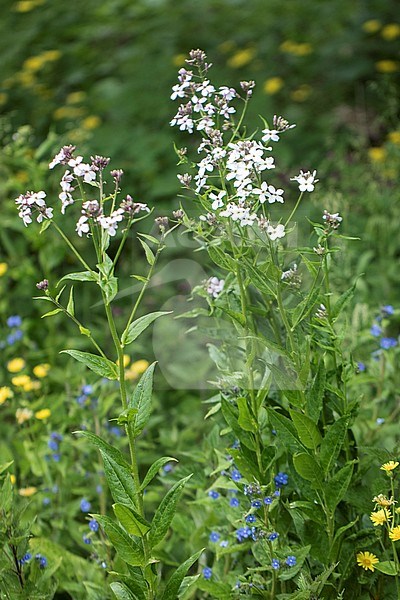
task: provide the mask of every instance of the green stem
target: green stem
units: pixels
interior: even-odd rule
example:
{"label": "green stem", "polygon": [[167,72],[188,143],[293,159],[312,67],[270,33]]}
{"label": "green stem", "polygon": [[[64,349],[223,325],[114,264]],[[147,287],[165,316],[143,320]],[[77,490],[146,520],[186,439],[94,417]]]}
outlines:
{"label": "green stem", "polygon": [[72,243],[57,224],[53,220],[52,223],[56,229],[68,246],[72,251],[81,263],[85,268],[87,270],[92,273],[93,272],[92,270],[86,262]]}
{"label": "green stem", "polygon": [[300,203],[304,192],[301,192],[298,198],[294,207],[285,223],[285,229],[292,219],[297,210],[298,207]]}

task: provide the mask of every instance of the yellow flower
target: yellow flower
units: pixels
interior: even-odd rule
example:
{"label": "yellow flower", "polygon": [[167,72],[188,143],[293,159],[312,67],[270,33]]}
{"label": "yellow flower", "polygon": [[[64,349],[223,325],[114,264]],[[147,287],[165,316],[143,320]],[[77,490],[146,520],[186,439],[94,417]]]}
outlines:
{"label": "yellow flower", "polygon": [[369,570],[374,571],[374,565],[378,563],[379,563],[379,559],[373,554],[367,551],[365,552],[360,552],[356,555],[358,565],[365,569],[365,570]]}
{"label": "yellow flower", "polygon": [[6,400],[13,397],[13,393],[12,391],[9,387],[5,386],[1,387],[0,388],[0,405],[4,404]]}
{"label": "yellow flower", "polygon": [[33,372],[35,376],[39,378],[43,378],[47,376],[50,368],[50,365],[46,363],[37,365],[33,368]]}
{"label": "yellow flower", "polygon": [[4,262],[1,262],[0,265],[0,277],[2,277],[7,272],[8,268],[8,264]]}
{"label": "yellow flower", "polygon": [[138,378],[148,367],[149,366],[149,362],[144,359],[143,359],[133,362],[127,371],[126,370],[125,376],[127,380],[134,380]]}
{"label": "yellow flower", "polygon": [[373,19],[367,21],[363,23],[362,28],[365,32],[370,33],[374,33],[378,31],[381,27],[381,23],[379,20]]}
{"label": "yellow flower", "polygon": [[374,162],[379,163],[384,161],[386,157],[386,152],[385,148],[381,147],[372,147],[368,149],[368,155],[371,161]]}
{"label": "yellow flower", "polygon": [[292,91],[291,94],[291,98],[296,102],[302,102],[306,100],[309,96],[311,93],[312,89],[309,85],[305,84],[304,84],[297,88],[298,89]]}
{"label": "yellow flower", "polygon": [[23,424],[23,423],[31,418],[33,414],[33,411],[27,408],[18,408],[15,415],[18,424]]}
{"label": "yellow flower", "polygon": [[45,63],[46,61],[43,57],[42,55],[38,55],[30,57],[24,61],[23,65],[23,69],[24,69],[29,72],[33,72],[33,73],[40,70]]}
{"label": "yellow flower", "polygon": [[247,48],[236,51],[228,60],[227,63],[228,67],[233,68],[240,68],[249,64],[256,56],[257,52],[255,48]]}
{"label": "yellow flower", "polygon": [[378,494],[380,495],[374,497],[372,501],[377,504],[385,508],[394,504],[395,502],[393,498],[388,499],[387,497],[382,494]]}
{"label": "yellow flower", "polygon": [[62,106],[58,108],[53,112],[53,117],[57,120],[68,118],[76,118],[82,116],[84,113],[84,109],[79,107],[66,106]]}
{"label": "yellow flower", "polygon": [[32,10],[38,6],[43,3],[44,0],[21,0],[15,4],[15,11],[18,12],[23,13],[28,12]]}
{"label": "yellow flower", "polygon": [[273,77],[268,79],[264,82],[263,89],[263,90],[266,94],[273,95],[280,91],[284,84],[284,82],[282,78],[278,77]]}
{"label": "yellow flower", "polygon": [[33,495],[37,492],[37,488],[33,486],[28,487],[19,489],[19,495],[20,495],[24,497],[29,497]]}
{"label": "yellow flower", "polygon": [[280,50],[287,53],[292,54],[296,56],[305,56],[313,52],[313,46],[309,43],[299,43],[293,42],[289,40],[285,40],[280,46]]}
{"label": "yellow flower", "polygon": [[26,364],[23,358],[15,358],[13,359],[7,363],[7,370],[11,373],[15,373],[19,372],[24,368]]}
{"label": "yellow flower", "polygon": [[82,127],[87,130],[91,130],[96,128],[100,126],[101,124],[101,120],[99,116],[93,115],[91,115],[82,120]]}
{"label": "yellow flower", "polygon": [[86,95],[87,94],[83,91],[75,91],[77,92],[72,92],[66,96],[66,103],[69,104],[76,104],[81,102],[85,99]]}
{"label": "yellow flower", "polygon": [[398,71],[399,67],[399,65],[397,61],[389,60],[391,59],[387,59],[385,60],[377,61],[375,64],[376,69],[380,72],[385,73],[392,73]]}
{"label": "yellow flower", "polygon": [[184,65],[185,65],[185,61],[188,55],[180,53],[182,54],[180,54],[174,55],[172,59],[172,64],[176,67],[180,67]]}
{"label": "yellow flower", "polygon": [[400,540],[400,526],[396,526],[393,530],[389,532],[389,536],[392,541],[396,541]]}
{"label": "yellow flower", "polygon": [[391,518],[391,514],[389,510],[385,509],[381,509],[380,511],[374,512],[371,513],[370,518],[374,526],[381,526]]}
{"label": "yellow flower", "polygon": [[10,480],[12,485],[15,485],[16,481],[16,476],[14,474],[10,474]]}
{"label": "yellow flower", "polygon": [[218,45],[218,49],[220,52],[225,54],[230,52],[233,51],[236,45],[235,42],[231,41],[232,40],[227,40]]}
{"label": "yellow flower", "polygon": [[54,49],[55,50],[50,50],[43,52],[40,56],[46,61],[54,61],[58,60],[61,56],[62,54],[60,50]]}
{"label": "yellow flower", "polygon": [[387,137],[390,142],[397,145],[400,145],[400,131],[398,130],[399,131],[394,131],[389,133]]}
{"label": "yellow flower", "polygon": [[22,387],[24,391],[30,391],[34,388],[33,383],[31,379],[28,375],[20,375],[13,377],[11,380],[12,384],[16,387]]}
{"label": "yellow flower", "polygon": [[[123,357],[123,364],[125,368],[128,366],[131,360],[130,356],[124,354]],[[117,359],[116,364],[119,365],[119,360],[118,361]]]}
{"label": "yellow flower", "polygon": [[47,408],[37,411],[35,414],[36,419],[40,420],[44,420],[48,419],[51,415],[51,410]]}
{"label": "yellow flower", "polygon": [[399,464],[400,463],[396,461],[390,461],[387,463],[383,464],[380,468],[380,469],[386,471],[384,472],[388,473],[394,470]]}
{"label": "yellow flower", "polygon": [[381,32],[381,36],[387,41],[391,41],[395,39],[400,36],[400,25],[396,23],[392,23],[385,26],[383,28]]}

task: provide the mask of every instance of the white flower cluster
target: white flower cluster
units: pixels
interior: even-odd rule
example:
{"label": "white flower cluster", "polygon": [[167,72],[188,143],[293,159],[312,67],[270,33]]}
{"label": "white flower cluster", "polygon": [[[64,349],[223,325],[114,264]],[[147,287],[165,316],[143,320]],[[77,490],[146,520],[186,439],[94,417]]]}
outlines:
{"label": "white flower cluster", "polygon": [[217,298],[222,291],[224,287],[225,280],[219,280],[216,276],[209,278],[206,283],[206,292],[214,298]]}
{"label": "white flower cluster", "polygon": [[[285,235],[284,225],[280,224],[273,226],[262,209],[262,216],[257,214],[261,206],[284,202],[284,190],[263,179],[264,172],[275,168],[274,159],[271,155],[272,148],[265,143],[279,141],[281,134],[296,126],[289,124],[287,120],[280,116],[274,116],[272,128],[266,127],[262,130],[261,142],[254,138],[237,139],[237,130],[231,116],[237,111],[230,103],[236,99],[243,99],[241,95],[232,88],[225,86],[215,87],[205,75],[210,66],[205,63],[206,55],[200,51],[192,51],[189,63],[197,66],[199,74],[194,74],[192,70],[180,69],[178,79],[179,83],[173,87],[172,100],[184,100],[171,122],[171,126],[178,126],[181,131],[200,132],[202,140],[198,148],[198,153],[203,155],[196,165],[197,171],[193,178],[189,173],[177,175],[179,179],[186,188],[191,189],[192,182],[195,193],[210,202],[210,209],[215,212],[200,216],[201,220],[214,225],[214,216],[228,218],[243,227],[257,225],[265,231],[272,241],[281,238]],[[292,179],[298,182],[300,191],[312,191],[317,181],[315,173],[300,171],[300,174]],[[246,93],[246,102],[251,95],[255,82],[241,82],[241,88]],[[224,136],[230,136],[225,143]]]}
{"label": "white flower cluster", "polygon": [[[69,145],[63,147],[49,164],[50,170],[60,164],[70,167],[64,173],[60,182],[61,190],[59,197],[61,201],[61,213],[65,214],[67,206],[74,204],[73,192],[84,183],[99,186],[96,182],[97,173],[106,169],[110,159],[100,156],[91,157],[91,163],[85,163],[82,156],[74,156],[75,146]],[[96,200],[85,201],[82,205],[81,215],[76,225],[76,231],[80,237],[91,233],[91,227],[98,226],[110,236],[115,236],[120,222],[125,218],[131,219],[140,211],[150,212],[147,205],[135,201],[129,195],[108,215],[104,214],[103,205]],[[32,211],[34,210],[38,213],[37,220],[40,224],[44,219],[53,219],[53,208],[47,207],[45,200],[46,193],[42,191],[36,193],[30,192],[19,196],[15,201],[19,209],[19,215],[23,220],[25,226],[32,222]],[[119,191],[118,185],[123,173],[121,170],[110,172],[116,186],[115,197]]]}

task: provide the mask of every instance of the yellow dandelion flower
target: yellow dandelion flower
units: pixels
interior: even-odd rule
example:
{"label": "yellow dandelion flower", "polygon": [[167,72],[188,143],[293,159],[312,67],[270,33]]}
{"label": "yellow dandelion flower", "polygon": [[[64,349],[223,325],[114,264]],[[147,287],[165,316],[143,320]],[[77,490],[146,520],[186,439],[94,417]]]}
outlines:
{"label": "yellow dandelion flower", "polygon": [[282,78],[278,77],[273,77],[268,79],[264,82],[263,89],[264,92],[269,95],[273,95],[280,91],[283,86],[284,86],[284,82]]}
{"label": "yellow dandelion flower", "polygon": [[382,38],[383,38],[388,41],[391,41],[395,39],[400,36],[400,25],[396,23],[392,23],[387,25],[382,28],[381,34]]}
{"label": "yellow dandelion flower", "polygon": [[78,118],[84,114],[84,109],[80,107],[66,106],[62,106],[53,111],[53,116],[56,120],[60,120],[68,118]]}
{"label": "yellow dandelion flower", "polygon": [[303,84],[298,88],[292,91],[290,95],[292,99],[296,102],[303,102],[310,96],[312,89],[309,85],[305,84]]}
{"label": "yellow dandelion flower", "polygon": [[399,464],[400,463],[396,461],[390,461],[387,463],[383,464],[380,468],[380,469],[386,471],[384,472],[388,473],[394,470]]}
{"label": "yellow dandelion flower", "polygon": [[42,55],[38,55],[30,57],[24,61],[23,65],[23,69],[29,72],[30,72],[34,73],[38,71],[42,68],[46,61],[43,57]]}
{"label": "yellow dandelion flower", "polygon": [[381,526],[385,523],[391,518],[391,514],[389,510],[385,509],[381,509],[380,511],[374,512],[371,513],[370,518],[374,526]]}
{"label": "yellow dandelion flower", "polygon": [[7,370],[11,373],[15,373],[19,372],[24,368],[26,364],[24,359],[20,358],[15,358],[13,359],[7,363]]}
{"label": "yellow dandelion flower", "polygon": [[8,264],[4,262],[1,262],[0,265],[0,277],[4,276],[5,274],[8,270]]}
{"label": "yellow dandelion flower", "polygon": [[371,19],[363,23],[362,28],[366,33],[376,33],[381,27],[381,23],[379,20],[375,19]]}
{"label": "yellow dandelion flower", "polygon": [[185,65],[185,63],[187,56],[186,54],[181,53],[173,56],[172,60],[172,64],[176,67],[181,67]]}
{"label": "yellow dandelion flower", "polygon": [[228,59],[227,63],[228,67],[237,69],[245,66],[249,64],[255,57],[257,53],[256,48],[244,48],[246,49],[241,49],[237,51]]}
{"label": "yellow dandelion flower", "polygon": [[66,103],[69,104],[76,104],[81,102],[85,99],[86,95],[87,94],[83,91],[75,91],[67,95],[66,99]]}
{"label": "yellow dandelion flower", "polygon": [[297,56],[305,56],[310,54],[313,52],[313,48],[311,44],[309,43],[300,43],[296,45],[296,50],[295,52]]}
{"label": "yellow dandelion flower", "polygon": [[11,389],[9,387],[5,386],[1,387],[0,388],[0,405],[4,404],[5,403],[7,399],[9,399],[13,397],[13,393]]}
{"label": "yellow dandelion flower", "polygon": [[16,476],[14,474],[10,474],[10,480],[12,485],[15,485],[16,481]]}
{"label": "yellow dandelion flower", "polygon": [[20,375],[13,377],[11,380],[12,384],[16,387],[21,387],[26,391],[31,391],[29,390],[25,390],[26,387],[29,388],[32,382],[30,377],[27,375]]}
{"label": "yellow dandelion flower", "polygon": [[144,359],[143,359],[133,362],[126,372],[125,376],[127,380],[134,380],[138,378],[148,367],[149,366],[149,362]]}
{"label": "yellow dandelion flower", "polygon": [[374,497],[372,501],[377,504],[381,506],[386,508],[389,506],[393,505],[395,502],[393,498],[388,499],[387,497],[382,494],[378,494],[380,495]]}
{"label": "yellow dandelion flower", "polygon": [[392,541],[396,541],[400,540],[400,526],[395,526],[392,531],[389,532],[389,536]]}
{"label": "yellow dandelion flower", "polygon": [[17,422],[20,425],[31,418],[33,414],[33,411],[27,408],[18,408],[15,414]]}
{"label": "yellow dandelion flower", "polygon": [[294,53],[297,46],[298,45],[294,42],[290,40],[285,40],[279,47],[279,48],[282,52],[293,53]]}
{"label": "yellow dandelion flower", "polygon": [[35,418],[39,420],[44,420],[48,419],[51,415],[51,410],[47,408],[39,410],[35,414]]}
{"label": "yellow dandelion flower", "polygon": [[37,488],[33,486],[29,486],[31,487],[21,488],[19,490],[19,495],[25,497],[29,497],[33,495],[37,492]]}
{"label": "yellow dandelion flower", "polygon": [[58,60],[61,56],[62,54],[60,50],[55,49],[53,50],[49,50],[44,52],[40,55],[44,61],[49,61],[49,62]]}
{"label": "yellow dandelion flower", "polygon": [[375,568],[374,565],[378,563],[379,563],[379,559],[373,554],[367,551],[365,552],[359,552],[356,556],[358,565],[366,570],[370,570],[373,572]]}
{"label": "yellow dandelion flower", "polygon": [[372,147],[368,149],[368,155],[369,157],[372,162],[380,163],[384,161],[386,157],[386,152],[385,148],[381,147]]}
{"label": "yellow dandelion flower", "polygon": [[50,368],[50,365],[46,363],[37,365],[33,368],[33,372],[35,376],[39,378],[43,378],[47,376]]}
{"label": "yellow dandelion flower", "polygon": [[29,0],[22,0],[18,2],[17,2],[15,6],[15,11],[18,12],[23,13],[28,12],[34,9],[37,5],[35,1]]}
{"label": "yellow dandelion flower", "polygon": [[396,145],[400,145],[400,131],[398,130],[396,131],[390,132],[387,137],[390,142]]}
{"label": "yellow dandelion flower", "polygon": [[83,119],[81,124],[84,129],[89,130],[95,129],[101,125],[101,120],[99,116],[95,115],[90,115]]}
{"label": "yellow dandelion flower", "polygon": [[380,72],[383,73],[391,73],[395,72],[399,70],[399,62],[388,59],[385,60],[377,61],[375,64],[376,69]]}

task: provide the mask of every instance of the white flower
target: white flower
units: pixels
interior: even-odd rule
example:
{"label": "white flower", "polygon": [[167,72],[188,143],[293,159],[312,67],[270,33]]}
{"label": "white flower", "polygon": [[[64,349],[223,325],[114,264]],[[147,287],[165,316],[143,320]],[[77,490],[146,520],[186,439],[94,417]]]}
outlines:
{"label": "white flower", "polygon": [[316,178],[316,170],[314,170],[312,174],[310,171],[306,172],[300,171],[300,174],[297,176],[290,179],[293,181],[297,181],[299,184],[299,191],[302,192],[306,191],[311,192],[314,190],[315,186],[314,184],[320,180]]}
{"label": "white flower", "polygon": [[221,207],[225,205],[222,199],[226,196],[226,191],[222,190],[217,195],[213,193],[209,193],[209,199],[213,201],[211,207],[214,211]]}
{"label": "white flower", "polygon": [[224,99],[228,102],[237,96],[236,89],[225,86],[220,86],[218,94],[222,95]]}
{"label": "white flower", "polygon": [[222,292],[224,285],[225,281],[224,280],[220,280],[216,277],[210,277],[206,283],[206,290],[208,294],[215,298]]}
{"label": "white flower", "polygon": [[272,241],[274,241],[279,238],[283,238],[285,235],[285,228],[283,224],[279,224],[275,227],[271,226],[273,225],[268,225],[267,229],[266,230],[268,235]]}
{"label": "white flower", "polygon": [[220,216],[226,217],[230,217],[234,221],[239,221],[241,226],[253,225],[258,216],[254,213],[250,213],[250,208],[246,207],[242,205],[237,205],[233,203],[228,203],[228,204],[224,211],[220,211]]}
{"label": "white flower", "polygon": [[201,93],[201,95],[207,97],[214,93],[215,89],[213,85],[212,84],[211,85],[209,80],[205,80],[198,86],[196,91]]}
{"label": "white flower", "polygon": [[267,141],[271,141],[275,142],[280,140],[278,131],[274,129],[271,130],[267,128],[261,131],[264,135],[263,134],[262,141],[267,142]]}
{"label": "white flower", "polygon": [[81,216],[76,225],[76,231],[81,238],[83,234],[88,234],[90,230],[89,224],[88,221],[88,217],[84,216]]}
{"label": "white flower", "polygon": [[178,98],[184,98],[185,96],[185,90],[188,86],[188,84],[183,84],[181,85],[177,84],[172,87],[173,92],[170,97],[173,101],[174,100]]}
{"label": "white flower", "polygon": [[206,117],[202,119],[201,119],[196,123],[196,127],[197,131],[201,131],[208,128],[209,127],[213,127],[215,123],[214,122],[211,118],[207,117]]}

